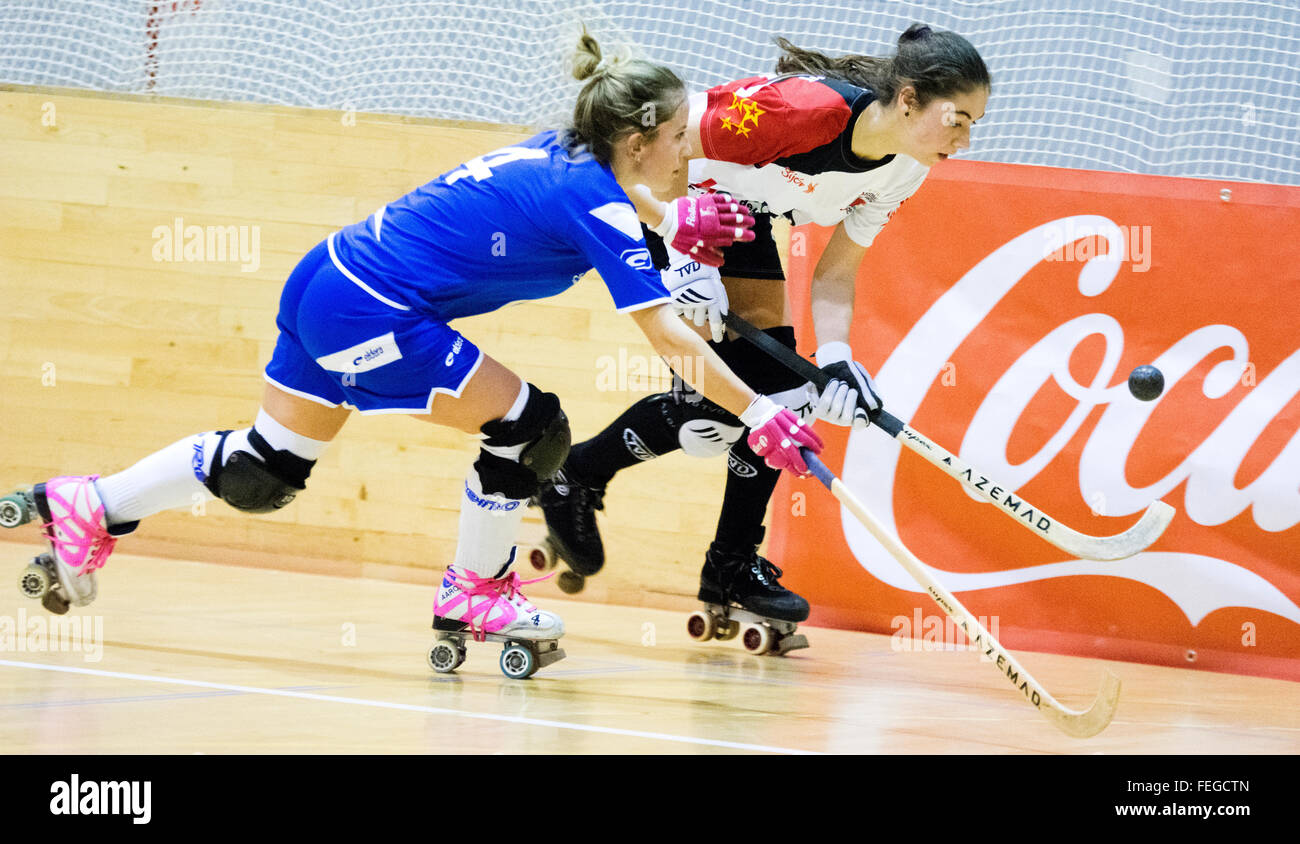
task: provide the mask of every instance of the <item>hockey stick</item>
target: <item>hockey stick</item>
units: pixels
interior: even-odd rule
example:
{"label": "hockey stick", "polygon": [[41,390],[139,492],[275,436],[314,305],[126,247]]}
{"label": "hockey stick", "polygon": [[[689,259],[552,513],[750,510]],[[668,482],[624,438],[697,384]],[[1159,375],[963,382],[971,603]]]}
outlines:
{"label": "hockey stick", "polygon": [[[1159,499],[1150,504],[1139,521],[1123,532],[1110,536],[1093,536],[1079,532],[1058,521],[977,470],[886,411],[881,411],[872,419],[872,423],[951,476],[988,503],[993,504],[1024,527],[1060,549],[1077,557],[1105,561],[1123,559],[1144,550],[1159,538],[1172,520],[1176,509]],[[796,374],[810,381],[821,391],[831,379],[815,365],[730,311],[725,317],[727,327],[744,337]]]}
{"label": "hockey stick", "polygon": [[992,661],[998,670],[1035,708],[1064,733],[1076,738],[1088,738],[1101,732],[1111,721],[1117,706],[1121,682],[1112,672],[1105,671],[1101,688],[1091,706],[1082,712],[1065,707],[1054,699],[952,595],[933,576],[927,567],[873,517],[840,480],[809,450],[801,449],[810,470],[898,562],[902,565],[949,617],[955,621],[971,644]]}

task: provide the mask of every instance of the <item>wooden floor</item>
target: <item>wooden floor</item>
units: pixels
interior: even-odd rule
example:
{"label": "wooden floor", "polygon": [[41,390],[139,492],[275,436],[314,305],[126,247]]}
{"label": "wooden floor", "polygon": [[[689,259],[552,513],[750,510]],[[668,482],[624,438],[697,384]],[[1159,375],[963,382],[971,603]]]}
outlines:
{"label": "wooden floor", "polygon": [[[751,657],[736,642],[697,644],[687,638],[681,613],[548,599],[567,621],[566,658],[526,681],[509,681],[498,672],[496,644],[471,645],[469,659],[456,675],[435,675],[424,664],[433,588],[425,586],[120,555],[101,574],[101,598],[82,614],[86,640],[30,651],[41,640],[2,635],[51,617],[11,587],[0,588],[0,746],[8,753],[76,754],[303,753],[758,753],[1005,754],[1009,753],[1274,754],[1300,751],[1300,686],[1283,681],[1028,653],[1025,665],[1067,705],[1087,706],[1106,664],[1125,682],[1118,713],[1108,730],[1088,741],[1061,736],[971,652],[894,652],[889,637],[809,628],[811,648],[783,657]],[[14,578],[34,545],[0,542]]]}

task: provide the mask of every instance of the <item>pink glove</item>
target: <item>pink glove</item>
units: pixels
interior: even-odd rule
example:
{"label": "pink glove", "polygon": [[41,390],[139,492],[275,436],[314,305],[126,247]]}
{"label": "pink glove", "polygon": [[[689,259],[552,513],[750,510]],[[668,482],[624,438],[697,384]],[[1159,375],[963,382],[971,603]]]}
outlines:
{"label": "pink glove", "polygon": [[802,446],[808,448],[815,454],[819,454],[823,447],[823,441],[811,428],[804,425],[798,416],[788,409],[775,403],[767,396],[759,395],[740,418],[741,422],[751,429],[747,441],[756,455],[763,457],[767,465],[776,469],[786,469],[801,477],[808,476],[809,470],[799,450]]}
{"label": "pink glove", "polygon": [[730,195],[723,193],[708,193],[699,196],[681,197],[670,202],[662,223],[653,230],[678,252],[691,255],[707,266],[720,266],[723,262],[720,249],[738,241],[745,242],[754,240],[756,236],[752,229],[754,222],[746,207],[736,202]]}

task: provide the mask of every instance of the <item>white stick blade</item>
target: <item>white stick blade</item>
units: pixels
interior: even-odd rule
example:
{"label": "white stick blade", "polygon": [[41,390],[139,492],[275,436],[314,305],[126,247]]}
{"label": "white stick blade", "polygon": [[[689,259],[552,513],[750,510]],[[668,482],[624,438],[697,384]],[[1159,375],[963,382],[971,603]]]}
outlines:
{"label": "white stick blade", "polygon": [[1123,532],[1109,537],[1093,537],[1083,536],[1081,545],[1076,549],[1066,549],[1084,558],[1102,561],[1110,561],[1128,558],[1148,548],[1159,539],[1171,522],[1176,512],[1174,507],[1158,499],[1148,507],[1139,521]]}
{"label": "white stick blade", "polygon": [[1057,707],[1048,706],[1042,710],[1044,715],[1066,734],[1076,738],[1088,738],[1096,735],[1106,728],[1112,720],[1117,707],[1121,686],[1119,678],[1109,671],[1105,671],[1101,688],[1088,710],[1080,712],[1061,706]]}

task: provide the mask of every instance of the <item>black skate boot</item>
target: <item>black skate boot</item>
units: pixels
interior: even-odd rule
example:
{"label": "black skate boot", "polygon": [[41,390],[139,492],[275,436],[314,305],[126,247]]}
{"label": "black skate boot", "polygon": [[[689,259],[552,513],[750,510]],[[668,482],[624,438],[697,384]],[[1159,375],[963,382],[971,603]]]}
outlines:
{"label": "black skate boot", "polygon": [[764,528],[759,527],[754,542],[738,546],[715,542],[710,546],[702,572],[698,597],[705,605],[705,609],[692,615],[687,630],[694,639],[705,641],[714,638],[724,640],[736,637],[742,622],[747,623],[742,640],[746,649],[757,654],[772,652],[783,654],[787,651],[808,646],[805,636],[795,633],[798,623],[807,619],[810,609],[807,601],[778,582],[782,571],[756,552],[764,534]]}
{"label": "black skate boot", "polygon": [[590,487],[567,476],[562,468],[553,479],[544,483],[532,503],[542,510],[547,526],[549,544],[555,555],[564,561],[572,571],[559,576],[558,586],[567,593],[575,593],[583,589],[585,578],[597,574],[604,565],[604,549],[596,522],[595,511],[603,509],[604,488]]}

